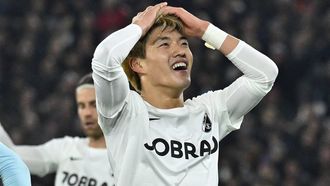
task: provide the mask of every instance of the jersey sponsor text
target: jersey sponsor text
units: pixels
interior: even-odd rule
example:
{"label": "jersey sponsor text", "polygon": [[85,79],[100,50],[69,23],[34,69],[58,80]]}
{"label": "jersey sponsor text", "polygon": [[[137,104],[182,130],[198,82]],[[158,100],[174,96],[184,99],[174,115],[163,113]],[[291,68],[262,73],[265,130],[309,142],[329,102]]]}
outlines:
{"label": "jersey sponsor text", "polygon": [[79,176],[78,174],[74,173],[70,173],[66,171],[61,172],[63,173],[64,177],[62,181],[63,184],[66,184],[70,186],[107,186],[109,185],[105,182],[100,184],[98,184],[98,181],[94,178],[90,178],[86,176]]}
{"label": "jersey sponsor text", "polygon": [[[168,142],[164,139],[162,138],[158,138],[154,139],[151,145],[147,143],[144,144],[144,146],[147,150],[151,151],[155,150],[156,154],[160,156],[164,156],[170,153],[170,156],[174,158],[183,158],[187,159],[192,158],[197,158],[202,156],[209,155],[215,153],[218,149],[218,143],[217,139],[213,136],[212,138],[213,146],[212,148],[210,142],[206,140],[202,140],[199,144],[200,148],[199,152],[196,147],[193,143],[187,142],[180,143],[182,142],[175,140],[170,140],[170,142]],[[164,148],[162,148],[158,147],[162,144]]]}

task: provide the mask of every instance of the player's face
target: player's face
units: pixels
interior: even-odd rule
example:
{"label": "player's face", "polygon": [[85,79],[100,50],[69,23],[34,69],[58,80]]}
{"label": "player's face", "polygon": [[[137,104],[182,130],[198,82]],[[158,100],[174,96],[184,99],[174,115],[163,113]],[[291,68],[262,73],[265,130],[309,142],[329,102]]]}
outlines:
{"label": "player's face", "polygon": [[190,76],[193,59],[192,53],[191,53],[187,39],[183,35],[178,32],[167,29],[162,32],[160,28],[156,28],[150,35],[148,40],[146,44],[146,56],[145,60],[146,70],[145,78],[155,86],[167,87],[184,90],[189,86],[191,81]]}
{"label": "player's face", "polygon": [[96,138],[102,137],[104,135],[103,134],[98,124],[97,115],[96,104],[95,89],[90,87],[85,87],[87,88],[81,88],[76,90],[76,98],[78,113],[84,133],[89,137]]}

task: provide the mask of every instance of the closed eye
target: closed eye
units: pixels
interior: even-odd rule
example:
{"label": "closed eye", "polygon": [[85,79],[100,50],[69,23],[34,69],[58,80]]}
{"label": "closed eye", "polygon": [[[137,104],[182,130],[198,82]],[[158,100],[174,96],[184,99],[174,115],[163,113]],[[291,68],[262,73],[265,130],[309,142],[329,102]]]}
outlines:
{"label": "closed eye", "polygon": [[182,44],[184,46],[189,46],[189,45],[188,41],[183,41]]}
{"label": "closed eye", "polygon": [[169,43],[162,43],[158,46],[161,47],[165,47],[169,46]]}

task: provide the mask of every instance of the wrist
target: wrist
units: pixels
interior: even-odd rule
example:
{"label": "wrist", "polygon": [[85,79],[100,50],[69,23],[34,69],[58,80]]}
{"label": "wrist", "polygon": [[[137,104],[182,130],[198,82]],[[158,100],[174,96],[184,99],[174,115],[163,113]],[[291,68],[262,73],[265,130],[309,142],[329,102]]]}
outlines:
{"label": "wrist", "polygon": [[141,38],[144,34],[143,31],[144,33],[144,28],[140,25],[136,23],[132,23],[131,25],[132,29],[136,30],[136,34],[137,32],[140,36]]}
{"label": "wrist", "polygon": [[211,46],[212,49],[219,49],[228,35],[228,33],[227,33],[210,23],[204,33],[202,37],[202,39],[207,43],[205,43],[207,47]]}
{"label": "wrist", "polygon": [[199,26],[198,34],[199,32],[198,37],[201,38],[202,38],[204,34],[208,27],[211,23],[210,23],[207,21],[202,21]]}

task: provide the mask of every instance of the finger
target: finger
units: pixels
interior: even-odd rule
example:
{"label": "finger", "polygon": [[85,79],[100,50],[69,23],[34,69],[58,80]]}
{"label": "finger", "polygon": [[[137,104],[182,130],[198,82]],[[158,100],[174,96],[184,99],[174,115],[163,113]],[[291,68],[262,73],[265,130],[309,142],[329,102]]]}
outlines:
{"label": "finger", "polygon": [[153,6],[148,6],[143,12],[153,11],[154,9],[158,10],[163,7],[167,5],[167,2],[163,2],[158,4],[157,4]]}
{"label": "finger", "polygon": [[167,2],[162,2],[164,3],[160,3],[154,6],[154,9],[158,12],[161,10],[159,9],[163,9],[162,8],[167,6]]}
{"label": "finger", "polygon": [[154,6],[161,8],[165,6],[167,6],[167,2],[164,2],[160,3]]}
{"label": "finger", "polygon": [[146,11],[151,10],[149,9],[153,8],[153,6],[149,6],[144,10]]}
{"label": "finger", "polygon": [[167,6],[163,8],[162,7],[161,11],[163,15],[172,14],[178,15],[176,14],[178,14],[179,8],[177,7]]}
{"label": "finger", "polygon": [[170,14],[167,12],[171,11],[167,9],[172,8],[171,6],[167,6],[162,8],[161,8],[159,12],[159,14],[165,15]]}
{"label": "finger", "polygon": [[156,17],[161,14],[159,13],[160,9],[161,9],[167,5],[167,2],[162,2],[164,3],[160,3],[154,6],[149,7],[144,11],[145,13],[149,12],[152,13],[150,12],[156,13]]}
{"label": "finger", "polygon": [[153,6],[149,6],[144,10],[146,11],[150,11],[152,9],[158,9],[167,5],[167,2],[162,2],[164,3],[160,3]]}

